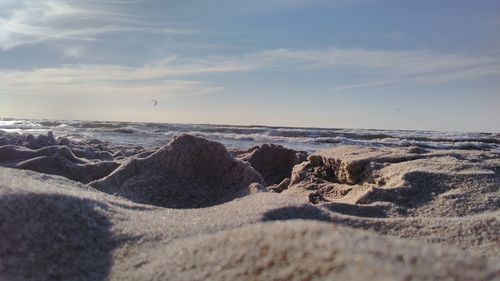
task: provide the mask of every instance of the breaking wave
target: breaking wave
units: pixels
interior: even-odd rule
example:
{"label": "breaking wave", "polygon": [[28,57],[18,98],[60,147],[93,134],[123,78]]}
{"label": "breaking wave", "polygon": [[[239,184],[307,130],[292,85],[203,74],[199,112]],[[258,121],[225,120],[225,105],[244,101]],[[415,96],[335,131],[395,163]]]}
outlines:
{"label": "breaking wave", "polygon": [[431,131],[354,129],[297,128],[262,126],[242,126],[220,125],[190,124],[141,123],[121,122],[108,122],[53,120],[37,120],[0,118],[0,130],[25,134],[38,134],[53,131],[55,135],[78,139],[88,139],[95,138],[117,144],[126,145],[159,146],[164,144],[178,134],[187,133],[218,141],[231,148],[245,149],[249,147],[265,143],[276,143],[295,149],[311,151],[338,145],[383,146],[417,146],[438,149],[468,149],[500,151],[500,135],[492,133],[442,132]]}

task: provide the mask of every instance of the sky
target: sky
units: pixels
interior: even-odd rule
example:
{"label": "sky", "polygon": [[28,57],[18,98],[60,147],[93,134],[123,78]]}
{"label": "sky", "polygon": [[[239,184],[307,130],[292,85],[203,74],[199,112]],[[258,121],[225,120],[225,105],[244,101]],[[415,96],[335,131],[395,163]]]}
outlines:
{"label": "sky", "polygon": [[[0,117],[94,120],[107,120],[186,123],[294,126],[338,128],[417,129],[424,130],[500,132],[500,0],[241,0],[0,0]],[[159,101],[157,107],[153,106],[152,99]]]}

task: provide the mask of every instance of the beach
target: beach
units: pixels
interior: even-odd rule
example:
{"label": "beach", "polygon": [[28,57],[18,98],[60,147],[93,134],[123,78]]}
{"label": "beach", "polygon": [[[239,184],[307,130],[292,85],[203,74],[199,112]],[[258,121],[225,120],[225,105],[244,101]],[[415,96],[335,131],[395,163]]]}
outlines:
{"label": "beach", "polygon": [[270,0],[238,1],[234,0],[172,1],[142,0],[0,0],[0,281],[427,281],[500,281],[500,1]]}
{"label": "beach", "polygon": [[367,280],[500,280],[500,158],[495,149],[463,148],[438,148],[426,146],[384,146],[336,145],[313,152],[296,150],[277,144],[260,144],[247,149],[227,148],[221,143],[191,134],[177,134],[165,144],[157,146],[119,145],[94,139],[78,140],[49,133],[34,135],[3,131],[0,136],[0,280]]}

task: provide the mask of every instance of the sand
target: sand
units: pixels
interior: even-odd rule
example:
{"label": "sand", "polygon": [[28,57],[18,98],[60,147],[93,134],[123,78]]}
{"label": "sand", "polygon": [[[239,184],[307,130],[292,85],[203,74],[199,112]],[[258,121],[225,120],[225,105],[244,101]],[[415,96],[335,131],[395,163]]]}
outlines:
{"label": "sand", "polygon": [[[487,151],[466,150],[441,151],[418,148],[369,148],[346,146],[317,152],[307,158],[275,146],[258,148],[233,156],[221,144],[184,134],[164,147],[149,152],[139,148],[130,150],[106,146],[59,144],[31,148],[19,141],[0,147],[0,218],[0,280],[500,280],[500,160],[498,155]],[[114,163],[114,167],[99,174],[91,169],[81,170],[87,180],[71,179],[73,173],[55,167],[78,167]],[[91,158],[100,151],[107,151],[114,159]],[[92,151],[87,158],[75,155],[75,149]],[[42,163],[39,157],[51,157],[50,166]],[[284,173],[290,169],[290,162],[295,165],[287,178]],[[36,165],[19,165],[28,161],[38,163],[40,168]],[[287,160],[280,168],[277,157]],[[274,171],[261,172],[265,165]],[[277,181],[285,182],[276,190]],[[272,153],[254,153],[271,149]],[[257,168],[247,161],[253,158]]]}

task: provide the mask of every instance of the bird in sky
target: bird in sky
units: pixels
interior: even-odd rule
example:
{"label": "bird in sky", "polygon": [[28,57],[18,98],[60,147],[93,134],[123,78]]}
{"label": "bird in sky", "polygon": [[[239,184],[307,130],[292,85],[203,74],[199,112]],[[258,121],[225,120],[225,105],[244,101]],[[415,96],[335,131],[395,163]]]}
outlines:
{"label": "bird in sky", "polygon": [[150,100],[153,102],[155,107],[157,106],[158,102],[158,101],[154,99]]}

